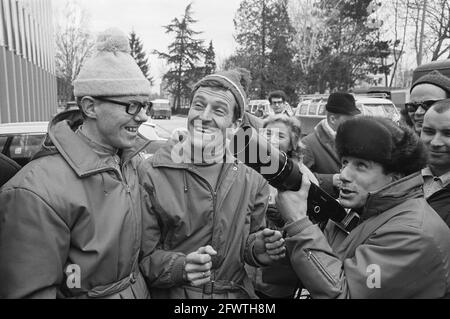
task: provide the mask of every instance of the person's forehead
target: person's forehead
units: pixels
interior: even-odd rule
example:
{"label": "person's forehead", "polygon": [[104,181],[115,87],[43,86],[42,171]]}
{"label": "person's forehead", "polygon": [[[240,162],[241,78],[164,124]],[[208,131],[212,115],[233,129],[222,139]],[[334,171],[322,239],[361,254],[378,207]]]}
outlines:
{"label": "person's forehead", "polygon": [[450,130],[450,110],[448,110],[442,113],[437,113],[434,109],[430,109],[425,115],[424,122],[424,126],[435,128],[442,130]]}
{"label": "person's forehead", "polygon": [[230,107],[234,107],[235,103],[235,99],[233,94],[228,90],[219,88],[207,87],[201,87],[194,93],[194,99],[197,99],[209,102]]}
{"label": "person's forehead", "polygon": [[149,101],[149,96],[139,95],[128,95],[126,96],[109,96],[104,98],[106,98],[123,102],[134,101],[144,102],[145,101]]}
{"label": "person's forehead", "polygon": [[284,132],[288,132],[289,130],[288,126],[285,123],[278,121],[267,124],[266,127],[268,129],[277,129]]}
{"label": "person's forehead", "polygon": [[447,96],[445,90],[435,85],[431,84],[420,84],[420,85],[415,86],[410,95],[410,101],[413,102],[420,101],[445,99]]}

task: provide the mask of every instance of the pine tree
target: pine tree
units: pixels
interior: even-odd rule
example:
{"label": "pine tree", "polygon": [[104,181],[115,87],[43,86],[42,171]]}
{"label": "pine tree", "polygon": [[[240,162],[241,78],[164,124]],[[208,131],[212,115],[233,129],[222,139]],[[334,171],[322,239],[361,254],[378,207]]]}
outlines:
{"label": "pine tree", "polygon": [[205,75],[213,74],[216,70],[215,53],[212,40],[210,43],[205,55]]}
{"label": "pine tree", "polygon": [[234,21],[236,32],[236,40],[238,44],[238,49],[236,55],[227,63],[237,66],[244,67],[250,70],[252,74],[254,90],[253,96],[263,99],[266,98],[269,91],[276,89],[281,89],[289,91],[292,98],[295,99],[295,89],[291,89],[292,85],[297,82],[290,76],[297,74],[293,60],[293,52],[291,48],[293,35],[295,31],[290,22],[289,16],[287,12],[287,6],[288,0],[243,0],[238,10]]}
{"label": "pine tree", "polygon": [[142,71],[145,77],[149,80],[151,86],[152,84],[153,86],[153,78],[149,76],[149,71],[150,67],[149,64],[148,59],[143,49],[143,44],[142,44],[140,39],[136,34],[134,30],[130,33],[129,39],[129,43],[131,51],[130,53],[135,60]]}
{"label": "pine tree", "polygon": [[168,84],[168,90],[173,95],[175,112],[179,110],[183,99],[188,98],[191,93],[191,88],[195,82],[202,77],[202,68],[197,65],[205,53],[205,49],[203,45],[203,40],[194,38],[203,32],[193,31],[192,25],[197,22],[192,16],[192,3],[186,7],[184,14],[180,19],[174,18],[169,25],[165,26],[166,32],[175,34],[175,40],[168,47],[168,53],[154,51],[160,58],[165,59],[170,68],[163,78]]}

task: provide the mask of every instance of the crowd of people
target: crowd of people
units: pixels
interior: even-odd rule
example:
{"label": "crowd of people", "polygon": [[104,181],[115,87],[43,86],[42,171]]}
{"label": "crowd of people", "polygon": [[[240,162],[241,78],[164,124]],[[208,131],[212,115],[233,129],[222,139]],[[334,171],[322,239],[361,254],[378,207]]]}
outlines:
{"label": "crowd of people", "polygon": [[[268,98],[275,114],[263,121],[246,112],[251,81],[249,72],[243,69],[226,70],[204,77],[194,85],[186,128],[177,132],[154,156],[144,159],[140,153],[149,142],[138,134],[138,127],[148,120],[150,85],[129,53],[128,38],[120,30],[110,29],[98,36],[96,53],[84,64],[73,86],[79,109],[58,114],[51,122],[48,134],[39,153],[0,189],[0,298],[166,298],[183,299],[312,298],[449,298],[450,293],[450,79],[435,70],[414,82],[404,114],[412,126],[400,125],[386,118],[362,116],[356,106],[353,95],[345,92],[331,93],[326,106],[326,116],[308,136],[302,138],[302,125],[286,107],[286,95],[281,91],[272,92]],[[264,132],[264,139],[290,159],[303,174],[299,191],[277,190],[258,172],[238,160],[230,148],[230,139],[245,125]],[[349,215],[358,217],[352,228],[344,228],[333,220],[317,224],[310,219],[309,198],[312,183],[336,199]]]}

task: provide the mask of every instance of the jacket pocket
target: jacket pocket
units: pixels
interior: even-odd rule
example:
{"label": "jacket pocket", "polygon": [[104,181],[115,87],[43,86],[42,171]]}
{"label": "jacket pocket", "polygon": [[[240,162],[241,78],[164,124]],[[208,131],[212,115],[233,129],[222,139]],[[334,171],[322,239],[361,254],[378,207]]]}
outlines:
{"label": "jacket pocket", "polygon": [[337,285],[337,281],[332,274],[329,273],[327,269],[321,261],[319,257],[314,254],[312,250],[306,249],[305,251],[307,255],[307,259],[314,265],[327,280],[331,285],[335,286]]}

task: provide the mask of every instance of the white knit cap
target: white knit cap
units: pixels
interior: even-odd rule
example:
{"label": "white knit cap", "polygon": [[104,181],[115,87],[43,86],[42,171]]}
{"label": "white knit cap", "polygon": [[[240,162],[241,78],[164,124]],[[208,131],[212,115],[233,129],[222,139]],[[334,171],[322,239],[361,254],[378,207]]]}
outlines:
{"label": "white knit cap", "polygon": [[76,97],[91,96],[116,96],[139,95],[150,95],[151,91],[149,82],[146,78],[134,59],[130,54],[129,42],[127,36],[119,30],[115,29],[109,29],[98,36],[96,47],[97,52],[88,60],[82,68],[77,78],[74,82],[74,94]]}

